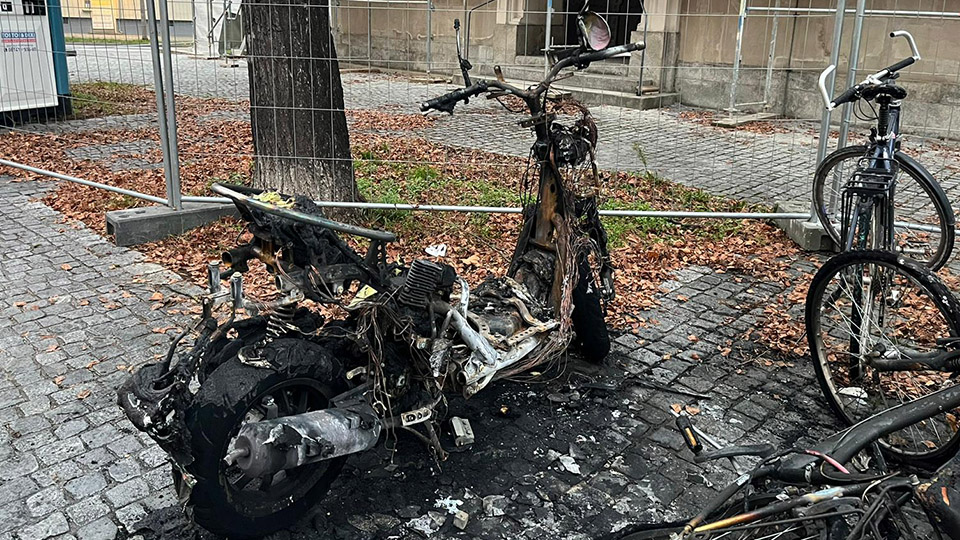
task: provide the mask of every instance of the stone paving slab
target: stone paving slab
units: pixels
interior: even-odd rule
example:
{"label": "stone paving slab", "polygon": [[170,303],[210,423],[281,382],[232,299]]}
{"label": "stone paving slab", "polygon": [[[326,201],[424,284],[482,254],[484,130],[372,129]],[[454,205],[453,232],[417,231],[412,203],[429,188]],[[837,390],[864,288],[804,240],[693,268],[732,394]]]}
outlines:
{"label": "stone paving slab", "polygon": [[63,223],[59,214],[31,198],[54,184],[16,183],[0,178],[0,196],[5,202],[0,213],[0,406],[0,539],[74,538],[89,539],[114,538],[119,528],[129,527],[149,511],[173,503],[168,466],[163,453],[146,437],[135,431],[115,404],[115,389],[128,373],[119,367],[138,365],[164,351],[169,337],[153,330],[173,327],[184,320],[154,307],[149,298],[159,292],[168,300],[192,289],[172,272],[144,261],[142,254],[116,247],[93,231]]}
{"label": "stone paving slab", "polygon": [[[639,315],[659,321],[633,335],[620,335],[608,362],[598,369],[572,360],[566,376],[543,383],[498,382],[470,401],[451,398],[449,414],[471,419],[478,442],[438,465],[419,441],[399,435],[395,455],[382,449],[352,458],[330,495],[308,518],[273,538],[545,538],[591,538],[631,522],[680,519],[736,474],[727,464],[696,465],[675,431],[669,407],[676,403],[698,406],[697,425],[724,443],[769,441],[776,444],[820,438],[837,427],[821,399],[809,365],[769,366],[757,359],[770,357],[761,347],[738,338],[754,325],[765,304],[783,292],[778,286],[692,266],[679,272],[664,287],[660,308]],[[172,273],[144,261],[142,254],[115,246],[83,227],[64,224],[56,212],[29,199],[53,184],[0,182],[0,263],[0,539],[81,538],[211,538],[191,527],[175,502],[165,455],[146,437],[135,432],[114,403],[114,390],[127,374],[117,366],[139,366],[163,352],[170,337],[153,331],[185,323],[183,316],[152,308],[154,292],[169,298],[196,291]],[[710,394],[711,400],[696,400],[642,385],[645,380]],[[472,516],[464,531],[456,528],[445,508],[460,507]],[[572,456],[579,468],[579,475],[560,465],[559,455]],[[602,391],[582,386],[590,381],[611,384],[616,390]],[[486,515],[483,499],[504,510],[504,515]],[[729,340],[733,341],[729,358],[716,351]],[[810,261],[795,263],[796,271],[811,271]]]}

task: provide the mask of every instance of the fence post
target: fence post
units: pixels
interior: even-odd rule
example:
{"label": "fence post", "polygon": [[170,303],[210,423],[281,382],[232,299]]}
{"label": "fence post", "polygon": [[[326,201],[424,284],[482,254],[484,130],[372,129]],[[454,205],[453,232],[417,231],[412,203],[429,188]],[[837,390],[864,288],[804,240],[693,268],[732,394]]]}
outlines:
{"label": "fence post", "polygon": [[[866,0],[858,0],[856,10],[855,21],[850,52],[847,80],[848,87],[855,85],[856,81],[859,61],[859,53],[861,45],[861,39],[864,20]],[[840,132],[840,136],[838,144],[838,148],[845,147],[849,130],[853,107],[852,103],[844,104]]]}
{"label": "fence post", "polygon": [[148,20],[146,29],[149,36],[154,80],[154,84],[162,158],[166,188],[167,204],[177,210],[177,206],[173,204],[173,196],[175,191],[179,196],[179,184],[175,187],[172,175],[173,171],[166,121],[164,91],[161,59],[159,49],[159,38],[157,26],[156,8],[153,0],[144,0]]}
{"label": "fence post", "polygon": [[434,7],[432,0],[427,0],[427,5],[426,22],[427,26],[426,43],[426,59],[427,67],[426,72],[430,73],[432,69],[432,14]]}
{"label": "fence post", "polygon": [[[833,48],[832,48],[830,64],[835,65],[839,62],[840,47],[842,43],[842,32],[845,14],[845,6],[846,0],[838,0],[835,19]],[[819,165],[823,160],[826,155],[829,142],[830,122],[831,112],[824,107],[821,117],[821,123],[816,163]],[[834,90],[836,77],[836,71],[835,70],[828,78],[826,82],[827,87],[831,94]],[[813,201],[811,204],[811,216],[810,221],[814,222],[818,221],[817,210]]]}
{"label": "fence post", "polygon": [[[778,29],[779,21],[778,12],[774,11],[771,32],[770,51],[768,57],[768,63],[763,98],[765,109],[769,109],[771,100],[773,75],[776,61],[776,48],[778,35]],[[779,8],[781,4],[781,0],[776,0],[775,7]]]}
{"label": "fence post", "polygon": [[730,105],[728,110],[731,115],[736,112],[736,97],[740,74],[742,49],[743,34],[747,10],[747,0],[740,0],[736,38],[735,58],[734,58],[730,98]]}
{"label": "fence post", "polygon": [[544,57],[545,55],[545,74],[550,68],[549,57],[549,52],[551,48],[552,34],[553,0],[547,0],[546,9],[545,34]]}
{"label": "fence post", "polygon": [[164,45],[163,50],[164,91],[165,95],[164,103],[167,117],[166,130],[167,145],[170,153],[168,163],[170,167],[170,181],[168,199],[170,206],[176,210],[182,209],[177,134],[176,106],[175,101],[172,61],[172,43],[170,35],[170,27],[167,0],[160,0],[161,31]]}

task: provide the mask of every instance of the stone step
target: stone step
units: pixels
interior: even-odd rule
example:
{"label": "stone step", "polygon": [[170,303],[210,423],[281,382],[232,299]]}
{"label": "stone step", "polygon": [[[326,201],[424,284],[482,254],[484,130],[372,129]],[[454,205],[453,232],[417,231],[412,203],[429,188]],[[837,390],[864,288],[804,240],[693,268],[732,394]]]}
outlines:
{"label": "stone step", "polygon": [[[622,65],[619,73],[600,72],[596,71],[594,66],[589,67],[585,70],[570,72],[574,75],[563,80],[559,84],[572,88],[610,90],[627,93],[636,93],[640,75],[639,68]],[[544,76],[544,69],[542,63],[538,66],[515,65],[501,68],[506,78],[513,79],[539,81]]]}

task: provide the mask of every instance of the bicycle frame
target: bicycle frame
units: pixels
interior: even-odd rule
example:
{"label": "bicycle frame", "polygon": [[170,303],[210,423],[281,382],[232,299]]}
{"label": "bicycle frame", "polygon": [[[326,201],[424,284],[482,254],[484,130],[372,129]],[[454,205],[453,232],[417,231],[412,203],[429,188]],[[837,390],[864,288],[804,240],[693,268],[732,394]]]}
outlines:
{"label": "bicycle frame", "polygon": [[[865,475],[838,469],[835,465],[847,463],[856,455],[883,437],[948,410],[960,407],[960,385],[941,390],[923,398],[888,409],[830,437],[808,450],[798,449],[778,454],[764,461],[756,469],[743,475],[730,484],[708,503],[694,518],[687,522],[676,538],[691,538],[701,533],[739,530],[742,526],[798,507],[847,496],[859,496],[882,480],[888,481],[888,489],[918,489],[922,485],[916,478],[910,477]],[[707,518],[719,509],[745,487],[766,480],[772,480],[800,486],[816,487],[826,485],[832,486],[708,523]],[[947,512],[958,513],[956,509],[947,508]],[[810,516],[810,521],[824,518]]]}

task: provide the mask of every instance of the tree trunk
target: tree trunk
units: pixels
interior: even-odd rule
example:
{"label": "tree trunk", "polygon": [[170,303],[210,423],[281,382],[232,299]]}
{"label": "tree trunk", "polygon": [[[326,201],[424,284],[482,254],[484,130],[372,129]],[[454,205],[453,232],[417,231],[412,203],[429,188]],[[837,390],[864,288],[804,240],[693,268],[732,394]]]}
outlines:
{"label": "tree trunk", "polygon": [[357,198],[344,106],[343,91],[336,53],[329,27],[327,0],[244,0],[245,13],[244,22],[249,61],[251,123],[255,150],[253,186],[292,194],[308,195],[315,199],[351,201]]}

